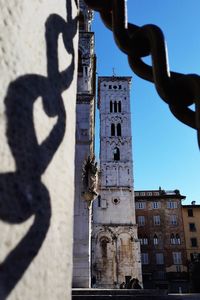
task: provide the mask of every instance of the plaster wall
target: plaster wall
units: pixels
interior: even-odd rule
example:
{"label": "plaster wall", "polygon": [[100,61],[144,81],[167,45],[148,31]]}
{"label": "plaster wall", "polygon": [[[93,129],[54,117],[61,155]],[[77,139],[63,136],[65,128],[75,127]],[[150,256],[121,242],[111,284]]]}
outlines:
{"label": "plaster wall", "polygon": [[77,8],[76,1],[64,0],[1,0],[0,5],[0,63],[1,71],[0,136],[1,140],[0,151],[1,160],[0,169],[0,224],[1,240],[0,263],[0,299],[42,299],[71,299],[72,258],[72,238],[73,216],[74,182],[75,124],[75,117],[78,39],[76,22]]}

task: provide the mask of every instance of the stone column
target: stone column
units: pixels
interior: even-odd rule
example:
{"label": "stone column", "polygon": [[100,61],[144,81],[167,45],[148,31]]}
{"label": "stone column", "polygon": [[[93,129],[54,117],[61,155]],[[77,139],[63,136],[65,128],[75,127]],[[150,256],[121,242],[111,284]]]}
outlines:
{"label": "stone column", "polygon": [[77,36],[77,0],[1,0],[0,5],[0,67],[1,71],[0,134],[0,224],[1,240],[0,247],[0,299],[20,299],[39,300],[70,299],[71,290],[72,256],[72,237],[74,186],[75,118],[78,37]]}

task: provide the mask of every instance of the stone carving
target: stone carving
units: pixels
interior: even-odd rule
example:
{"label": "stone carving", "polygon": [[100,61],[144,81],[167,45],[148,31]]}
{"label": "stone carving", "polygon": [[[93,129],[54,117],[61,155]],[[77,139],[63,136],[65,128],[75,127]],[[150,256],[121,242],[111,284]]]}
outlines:
{"label": "stone carving", "polygon": [[92,157],[88,156],[88,157],[84,162],[82,170],[83,174],[82,172],[83,188],[84,190],[82,194],[83,198],[87,201],[88,201],[88,207],[90,207],[91,202],[97,197],[98,193],[97,194],[98,176],[98,171],[97,162],[95,162],[95,156]]}

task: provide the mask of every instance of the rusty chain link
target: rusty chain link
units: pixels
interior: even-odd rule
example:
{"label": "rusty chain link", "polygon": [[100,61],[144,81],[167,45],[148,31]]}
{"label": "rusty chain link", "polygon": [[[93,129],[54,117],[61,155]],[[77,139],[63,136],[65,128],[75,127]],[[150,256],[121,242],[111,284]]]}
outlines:
{"label": "rusty chain link", "polygon": [[[164,36],[160,28],[155,25],[145,25],[141,27],[135,25],[127,22],[126,5],[126,0],[85,0],[85,3],[92,9],[100,13],[102,19],[107,28],[112,30],[116,43],[121,50],[127,55],[130,66],[136,75],[144,79],[154,83],[159,96],[168,104],[171,111],[176,118],[185,124],[197,130],[198,142],[200,149],[200,76],[193,74],[184,74],[173,72],[169,70],[167,53]],[[152,61],[152,67],[142,61],[142,57],[148,56],[150,54]],[[189,107],[194,104],[195,108],[194,111]]]}

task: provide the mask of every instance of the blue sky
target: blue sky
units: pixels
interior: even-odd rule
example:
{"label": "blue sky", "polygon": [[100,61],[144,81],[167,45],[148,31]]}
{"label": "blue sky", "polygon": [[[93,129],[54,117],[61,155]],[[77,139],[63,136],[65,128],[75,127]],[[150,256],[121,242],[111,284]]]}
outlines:
{"label": "blue sky", "polygon": [[[164,190],[170,190],[179,189],[181,193],[187,197],[183,204],[187,204],[194,200],[200,205],[200,152],[198,147],[196,131],[177,120],[171,113],[166,103],[163,102],[157,94],[154,85],[141,79],[134,74],[128,65],[127,58],[116,46],[111,32],[105,28],[97,13],[92,26],[95,33],[95,46],[97,58],[97,70],[98,76],[113,76],[113,67],[117,76],[132,76],[132,88],[131,95],[133,143],[134,179],[134,184],[135,190],[139,190],[158,189],[160,185]],[[161,28],[165,36],[167,44],[170,70],[186,74],[191,73],[200,74],[200,20],[199,16],[200,8],[200,0],[168,0],[164,1],[158,0],[128,0],[128,18],[130,22],[140,26],[147,24],[155,24]],[[98,158],[99,140],[99,132],[98,115],[96,121],[96,152]]]}

